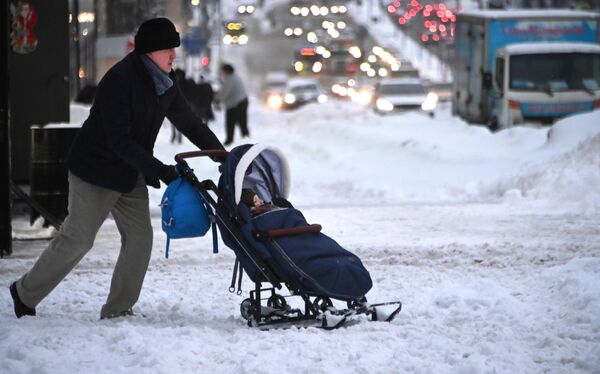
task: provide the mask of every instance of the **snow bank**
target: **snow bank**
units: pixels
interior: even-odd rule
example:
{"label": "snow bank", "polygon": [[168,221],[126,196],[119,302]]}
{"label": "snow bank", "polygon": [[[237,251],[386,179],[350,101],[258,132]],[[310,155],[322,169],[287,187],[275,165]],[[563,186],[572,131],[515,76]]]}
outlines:
{"label": "snow bank", "polygon": [[505,203],[514,204],[520,202],[529,203],[534,202],[545,206],[549,208],[572,209],[579,212],[592,214],[600,210],[600,191],[593,186],[600,186],[600,125],[600,110],[567,118],[558,122],[549,129],[546,143],[536,153],[544,158],[551,154],[550,159],[543,163],[525,169],[511,177],[503,178],[497,181],[485,183],[485,187],[480,190],[480,197],[498,195]]}

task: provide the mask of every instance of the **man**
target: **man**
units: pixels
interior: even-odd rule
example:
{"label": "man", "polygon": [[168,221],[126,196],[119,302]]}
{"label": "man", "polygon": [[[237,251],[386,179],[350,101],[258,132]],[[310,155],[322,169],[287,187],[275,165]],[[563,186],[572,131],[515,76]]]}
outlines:
{"label": "man", "polygon": [[121,236],[120,252],[113,274],[109,294],[100,314],[102,319],[133,314],[132,307],[138,300],[151,255],[153,235],[150,217],[147,185],[160,188],[159,179],[167,185],[178,176],[174,165],[165,165],[153,156],[153,147],[163,120],[166,116],[189,140],[201,149],[223,149],[222,145],[210,129],[195,116],[182,96],[172,74],[172,65],[176,55],[174,48],[180,45],[179,35],[171,21],[165,18],[155,18],[142,23],[135,36],[135,50],[109,70],[99,84],[93,105],[71,148],[67,163],[69,170],[69,212],[59,232],[29,271],[10,286],[16,316],[35,315],[37,306],[77,264],[92,247],[97,233],[105,219],[111,213]]}
{"label": "man", "polygon": [[246,91],[241,79],[235,72],[233,67],[227,63],[221,66],[222,80],[222,85],[218,95],[219,100],[225,107],[226,136],[225,145],[229,145],[233,142],[235,125],[239,124],[243,138],[249,136],[247,124],[247,113],[248,103]]}

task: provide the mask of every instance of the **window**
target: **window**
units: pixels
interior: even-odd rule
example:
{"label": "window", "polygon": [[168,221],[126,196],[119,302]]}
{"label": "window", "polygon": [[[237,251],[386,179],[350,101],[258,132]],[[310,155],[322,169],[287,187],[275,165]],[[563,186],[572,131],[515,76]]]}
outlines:
{"label": "window", "polygon": [[548,53],[546,54],[524,55],[512,56],[510,62],[510,88],[515,90],[528,91],[545,91],[549,93],[571,90],[582,90],[591,91],[600,89],[600,54],[584,53]]}

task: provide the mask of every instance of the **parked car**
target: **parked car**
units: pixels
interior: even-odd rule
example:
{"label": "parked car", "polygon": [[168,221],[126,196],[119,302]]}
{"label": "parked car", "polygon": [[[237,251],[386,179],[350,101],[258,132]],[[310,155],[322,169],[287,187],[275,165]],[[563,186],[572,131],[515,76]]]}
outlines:
{"label": "parked car", "polygon": [[395,111],[410,110],[417,110],[425,112],[432,116],[436,107],[438,98],[436,94],[429,91],[427,86],[423,80],[416,78],[390,78],[379,81],[375,86],[373,101],[374,110],[379,113],[383,114]]}

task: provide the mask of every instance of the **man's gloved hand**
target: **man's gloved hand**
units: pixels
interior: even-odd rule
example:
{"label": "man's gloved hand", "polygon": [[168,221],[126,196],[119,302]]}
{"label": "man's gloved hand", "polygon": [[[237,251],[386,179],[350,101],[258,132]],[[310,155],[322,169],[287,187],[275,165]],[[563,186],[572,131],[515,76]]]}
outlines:
{"label": "man's gloved hand", "polygon": [[227,157],[227,154],[222,155],[210,156],[210,157],[213,161],[221,164],[225,162]]}
{"label": "man's gloved hand", "polygon": [[178,173],[175,166],[171,165],[163,165],[160,169],[158,176],[161,181],[167,185],[168,185],[173,181],[179,177]]}

